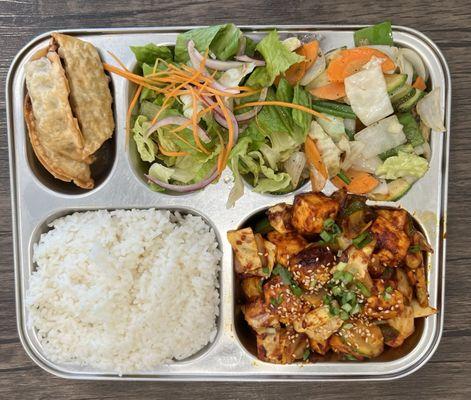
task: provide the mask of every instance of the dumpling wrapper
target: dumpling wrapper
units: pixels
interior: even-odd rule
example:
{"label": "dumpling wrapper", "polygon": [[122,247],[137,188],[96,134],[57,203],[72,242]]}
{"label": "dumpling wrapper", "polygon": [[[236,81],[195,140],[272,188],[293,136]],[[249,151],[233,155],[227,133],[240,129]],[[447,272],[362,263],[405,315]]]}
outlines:
{"label": "dumpling wrapper", "polygon": [[77,121],[74,117],[69,102],[69,88],[59,56],[55,53],[49,52],[46,56],[29,62],[25,65],[26,84],[34,112],[36,130],[43,145],[51,150],[70,158],[81,160],[88,155],[83,153],[83,138]]}
{"label": "dumpling wrapper", "polygon": [[36,119],[34,114],[30,97],[27,95],[25,99],[24,110],[24,114],[28,129],[30,141],[33,149],[40,162],[55,178],[68,182],[72,181],[78,186],[85,189],[90,189],[94,187],[94,182],[91,176],[89,165],[85,162],[77,161],[70,158],[66,157],[44,145],[42,132],[38,129]]}
{"label": "dumpling wrapper", "polygon": [[112,100],[108,79],[104,72],[103,66],[99,55],[95,47],[91,44],[70,36],[58,33],[52,33],[53,38],[58,47],[58,53],[64,63],[65,70],[70,88],[70,101],[72,109],[79,122],[84,141],[84,154],[90,155],[100,148],[104,141],[111,137],[114,131],[114,121],[112,109]]}

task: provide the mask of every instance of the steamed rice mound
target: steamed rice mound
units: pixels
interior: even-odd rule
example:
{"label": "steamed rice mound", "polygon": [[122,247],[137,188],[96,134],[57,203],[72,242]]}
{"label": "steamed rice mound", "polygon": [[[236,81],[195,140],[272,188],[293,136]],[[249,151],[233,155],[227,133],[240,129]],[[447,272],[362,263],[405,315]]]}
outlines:
{"label": "steamed rice mound", "polygon": [[32,275],[27,295],[28,321],[37,331],[46,356],[54,362],[79,364],[121,373],[149,370],[160,364],[183,359],[197,352],[214,339],[216,334],[216,320],[219,310],[218,273],[221,255],[214,232],[200,217],[150,209],[138,210],[97,211],[77,213],[55,220],[51,225],[53,229],[42,235],[39,243],[34,246],[34,261],[38,268]]}

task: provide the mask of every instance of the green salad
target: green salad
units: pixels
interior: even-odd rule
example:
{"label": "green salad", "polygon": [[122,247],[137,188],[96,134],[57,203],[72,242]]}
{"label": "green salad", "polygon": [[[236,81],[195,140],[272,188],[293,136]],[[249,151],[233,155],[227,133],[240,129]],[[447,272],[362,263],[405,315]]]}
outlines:
{"label": "green salad", "polygon": [[426,173],[431,155],[430,130],[444,131],[439,87],[431,90],[426,65],[414,50],[394,46],[391,23],[384,22],[354,32],[355,48],[324,49],[315,33],[299,36],[269,31],[258,41],[231,23],[195,29],[178,35],[174,47],[151,44],[131,47],[138,64],[135,72],[105,64],[105,69],[126,78],[137,85],[128,113],[128,129],[137,149],[150,188],[157,191],[188,192],[201,189],[218,180],[227,165],[232,172],[234,182],[227,204],[232,207],[244,192],[244,180],[255,192],[280,194],[292,191],[310,180],[313,190],[320,191],[329,182],[352,193],[365,194],[373,199],[396,200],[406,193],[412,184]]}

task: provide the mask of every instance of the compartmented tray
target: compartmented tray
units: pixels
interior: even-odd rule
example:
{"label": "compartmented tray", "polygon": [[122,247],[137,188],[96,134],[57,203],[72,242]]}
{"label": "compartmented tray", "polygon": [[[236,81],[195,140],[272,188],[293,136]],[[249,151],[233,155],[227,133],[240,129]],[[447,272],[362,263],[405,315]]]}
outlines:
{"label": "compartmented tray", "polygon": [[[24,64],[40,49],[46,46],[50,33],[46,33],[34,39],[21,50],[11,65],[6,88],[11,181],[17,320],[20,339],[27,353],[42,368],[61,377],[79,379],[152,380],[295,380],[301,381],[351,379],[390,379],[407,375],[422,366],[432,355],[439,343],[443,326],[445,255],[445,239],[451,88],[449,71],[445,59],[433,42],[419,32],[406,27],[394,26],[394,40],[398,45],[412,48],[421,55],[430,73],[432,85],[440,87],[447,134],[433,133],[431,140],[432,154],[429,171],[399,202],[378,204],[404,207],[413,215],[434,248],[434,253],[428,257],[430,305],[439,309],[439,313],[419,322],[415,333],[400,349],[388,349],[380,358],[365,362],[342,362],[326,361],[310,364],[275,365],[258,360],[236,311],[235,280],[231,247],[226,238],[226,232],[242,225],[251,215],[279,202],[291,203],[295,194],[309,190],[307,184],[293,193],[278,196],[256,194],[247,185],[245,194],[232,209],[226,209],[226,200],[231,187],[229,170],[225,172],[219,182],[200,191],[182,195],[155,193],[148,189],[141,174],[125,131],[125,115],[132,89],[126,80],[114,75],[110,77],[116,126],[115,135],[101,148],[95,168],[96,187],[88,192],[54,179],[37,161],[28,140],[23,114],[23,103],[25,92]],[[46,358],[34,330],[27,323],[27,309],[24,301],[31,273],[35,267],[32,260],[32,248],[52,220],[76,210],[151,208],[171,209],[202,216],[215,231],[223,254],[220,272],[220,314],[218,318],[218,333],[214,341],[190,358],[131,375],[120,376],[112,372],[55,363]],[[93,29],[63,31],[90,42],[97,47],[104,62],[114,63],[107,50],[112,51],[132,70],[135,62],[129,46],[149,43],[174,44],[177,34],[195,27],[171,27],[165,28]],[[328,50],[345,45],[353,45],[353,31],[361,26],[306,26],[252,26],[240,27],[248,34],[258,39],[266,29],[277,28],[281,34],[316,32],[322,37],[322,49]],[[333,187],[327,186],[326,193],[333,192]]]}

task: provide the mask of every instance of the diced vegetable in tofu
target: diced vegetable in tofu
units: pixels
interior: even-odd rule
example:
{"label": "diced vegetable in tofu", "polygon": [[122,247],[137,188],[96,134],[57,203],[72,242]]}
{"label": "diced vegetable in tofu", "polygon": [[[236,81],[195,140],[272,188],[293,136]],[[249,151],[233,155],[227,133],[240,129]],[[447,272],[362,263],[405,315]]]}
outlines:
{"label": "diced vegetable in tofu", "polygon": [[324,342],[331,336],[340,329],[344,321],[338,316],[332,315],[329,311],[329,306],[322,306],[307,313],[302,319],[294,321],[294,328],[297,332],[304,333],[311,339],[317,342]]}
{"label": "diced vegetable in tofu", "polygon": [[272,311],[265,303],[261,298],[253,302],[242,306],[241,308],[244,315],[245,319],[249,325],[255,332],[259,333],[263,332],[265,328],[274,327],[279,327],[279,322],[276,315]]}
{"label": "diced vegetable in tofu", "polygon": [[385,337],[385,344],[391,347],[398,347],[402,345],[405,339],[406,339],[413,334],[415,330],[414,321],[414,317],[412,307],[406,306],[399,315],[392,319],[388,319],[388,325],[392,327],[398,334],[394,337]]}
{"label": "diced vegetable in tofu", "polygon": [[394,318],[400,314],[404,308],[404,297],[401,292],[395,289],[391,286],[385,284],[383,280],[375,280],[371,296],[367,298],[367,301],[364,308],[364,313],[367,317],[382,320]]}
{"label": "diced vegetable in tofu", "polygon": [[306,193],[295,196],[292,221],[293,226],[303,235],[311,235],[320,233],[323,229],[325,220],[329,218],[335,219],[339,209],[339,203],[321,193]]}
{"label": "diced vegetable in tofu", "polygon": [[302,318],[305,313],[308,309],[308,307],[300,297],[296,296],[288,285],[284,284],[282,278],[278,276],[272,278],[263,285],[263,289],[265,302],[268,306],[272,313],[276,314],[279,321],[285,324],[291,324],[296,320]]}
{"label": "diced vegetable in tofu", "polygon": [[245,297],[249,301],[253,301],[257,299],[262,297],[263,292],[262,291],[262,284],[263,278],[253,276],[255,277],[249,277],[241,280],[241,287]]}
{"label": "diced vegetable in tofu", "polygon": [[285,234],[274,231],[268,233],[267,237],[270,242],[276,246],[276,261],[284,266],[288,266],[290,258],[306,247],[308,243],[302,236],[297,233],[293,232],[289,232]]}
{"label": "diced vegetable in tofu", "polygon": [[348,77],[344,80],[346,94],[350,104],[354,112],[364,125],[367,126],[386,117],[394,112],[387,90],[387,88],[380,63],[378,62],[370,62],[367,68]]}
{"label": "diced vegetable in tofu", "polygon": [[380,263],[386,266],[396,267],[404,260],[410,245],[410,240],[404,230],[405,221],[407,216],[406,212],[402,210],[381,210],[371,227],[371,231],[376,239],[379,250],[376,254],[378,255]]}
{"label": "diced vegetable in tofu", "polygon": [[246,228],[234,231],[228,231],[227,236],[233,250],[238,263],[236,272],[239,273],[250,274],[256,270],[260,270],[262,268],[262,264],[254,234],[251,227]]}
{"label": "diced vegetable in tofu", "polygon": [[324,285],[329,281],[332,275],[330,271],[336,263],[336,257],[328,247],[312,244],[290,258],[289,266],[288,268],[292,275],[294,280],[304,289],[309,290],[322,287]]}
{"label": "diced vegetable in tofu", "polygon": [[268,209],[267,213],[270,224],[276,231],[283,234],[288,232],[292,232],[294,229],[291,224],[292,212],[292,206],[285,203],[280,203]]}
{"label": "diced vegetable in tofu", "polygon": [[379,327],[373,324],[357,321],[350,323],[351,327],[347,329],[343,328],[337,333],[334,334],[330,339],[330,346],[334,352],[345,354],[348,354],[358,359],[368,358],[372,358],[376,357],[382,353],[384,348],[383,337],[381,330]]}
{"label": "diced vegetable in tofu", "polygon": [[406,143],[407,139],[403,131],[403,127],[399,122],[397,116],[393,115],[375,123],[367,127],[355,134],[355,140],[363,142],[365,146],[363,149],[363,156],[367,159],[378,155],[405,143]]}
{"label": "diced vegetable in tofu", "polygon": [[436,313],[437,313],[437,309],[434,308],[429,306],[423,307],[414,299],[411,303],[411,306],[413,310],[414,318],[427,317]]}
{"label": "diced vegetable in tofu", "polygon": [[261,360],[278,364],[284,364],[291,363],[297,360],[301,360],[305,352],[309,345],[307,337],[294,331],[292,328],[279,328],[277,329],[267,329],[263,332],[257,335],[257,348],[258,356]]}

